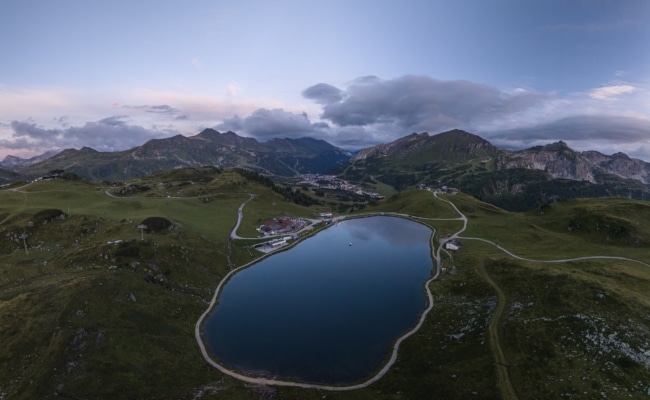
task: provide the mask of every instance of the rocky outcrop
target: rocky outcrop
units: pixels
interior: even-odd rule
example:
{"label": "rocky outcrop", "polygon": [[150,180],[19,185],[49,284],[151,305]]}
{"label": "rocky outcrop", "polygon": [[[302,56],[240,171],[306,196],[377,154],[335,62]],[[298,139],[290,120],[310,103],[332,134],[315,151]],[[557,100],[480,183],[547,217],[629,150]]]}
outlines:
{"label": "rocky outcrop", "polygon": [[42,154],[28,159],[24,159],[16,156],[8,155],[0,163],[0,167],[9,168],[18,168],[27,167],[32,165],[46,160],[52,157],[60,152],[59,150],[51,150]]}
{"label": "rocky outcrop", "polygon": [[489,161],[494,160],[494,170],[505,171],[517,169],[544,171],[550,179],[563,179],[596,183],[606,183],[622,179],[630,179],[646,184],[650,184],[650,164],[638,159],[633,159],[622,153],[617,153],[610,156],[594,151],[579,152],[572,149],[563,141],[518,151],[511,151],[496,148],[489,142],[476,135],[460,130],[454,130],[431,136],[427,133],[415,133],[398,139],[392,142],[362,149],[349,160],[353,163],[374,158],[385,158],[390,166],[401,165],[407,166],[440,162],[453,162],[457,164],[477,160],[483,161],[486,166]]}
{"label": "rocky outcrop", "polygon": [[539,146],[520,151],[501,151],[495,162],[495,168],[502,170],[521,168],[545,171],[552,179],[567,179],[581,181],[588,181],[592,183],[601,183],[609,174],[625,179],[632,179],[646,184],[650,183],[650,164],[638,159],[633,159],[622,153],[618,153],[608,156],[595,151],[577,152],[568,147],[565,142],[561,141],[544,146]]}

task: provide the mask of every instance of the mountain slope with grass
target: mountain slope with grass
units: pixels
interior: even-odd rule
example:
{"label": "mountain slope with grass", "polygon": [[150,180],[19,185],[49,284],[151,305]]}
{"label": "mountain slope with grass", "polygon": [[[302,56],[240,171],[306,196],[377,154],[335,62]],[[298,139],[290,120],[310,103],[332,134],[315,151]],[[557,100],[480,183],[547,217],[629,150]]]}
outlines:
{"label": "mountain slope with grass", "polygon": [[627,197],[637,199],[650,199],[650,164],[619,153],[609,156],[594,151],[576,152],[561,142],[519,151],[509,151],[497,148],[478,136],[459,130],[454,130],[431,136],[426,133],[409,135],[392,142],[361,150],[346,163],[337,167],[336,171],[342,178],[369,188],[375,188],[383,184],[402,190],[420,185],[426,185],[434,187],[449,186],[459,189],[485,201],[513,211],[524,211],[554,201],[582,197]]}
{"label": "mountain slope with grass", "polygon": [[20,173],[29,177],[37,177],[59,169],[75,173],[87,179],[116,181],[143,176],[156,171],[178,168],[208,166],[245,168],[265,174],[284,176],[292,176],[305,173],[323,173],[333,166],[347,160],[351,154],[324,141],[310,138],[292,139],[274,139],[267,142],[259,142],[252,138],[241,137],[232,132],[221,133],[211,129],[207,129],[196,135],[188,137],[179,135],[163,139],[153,139],[138,147],[129,150],[117,152],[99,152],[86,147],[79,150],[68,149],[42,162],[20,169]]}
{"label": "mountain slope with grass", "polygon": [[[397,362],[384,377],[367,388],[345,392],[325,392],[306,389],[247,385],[222,374],[204,362],[194,338],[194,326],[219,282],[233,266],[243,265],[256,257],[247,247],[256,241],[229,240],[239,206],[255,192],[256,196],[246,204],[240,235],[256,236],[255,228],[267,218],[282,215],[309,217],[327,210],[324,206],[301,207],[272,189],[273,182],[252,172],[209,168],[164,171],[112,187],[81,180],[58,179],[0,188],[0,343],[0,397],[4,399],[105,398],[146,399],[270,399],[382,399],[435,397],[501,399],[500,372],[506,367],[512,390],[521,398],[556,398],[569,395],[576,399],[611,398],[645,398],[650,387],[650,324],[646,318],[650,313],[650,262],[648,255],[650,232],[641,222],[650,218],[650,203],[625,199],[597,199],[557,202],[527,213],[508,212],[462,193],[443,197],[469,218],[460,252],[442,252],[445,271],[430,286],[435,304],[419,331],[402,343]],[[445,237],[463,227],[457,211],[427,190],[408,190],[368,205],[355,216],[398,212],[433,228],[432,245],[437,247]],[[504,360],[496,360],[492,349],[497,339]],[[558,260],[591,256],[619,257],[606,259]],[[138,228],[146,221],[153,229]]]}

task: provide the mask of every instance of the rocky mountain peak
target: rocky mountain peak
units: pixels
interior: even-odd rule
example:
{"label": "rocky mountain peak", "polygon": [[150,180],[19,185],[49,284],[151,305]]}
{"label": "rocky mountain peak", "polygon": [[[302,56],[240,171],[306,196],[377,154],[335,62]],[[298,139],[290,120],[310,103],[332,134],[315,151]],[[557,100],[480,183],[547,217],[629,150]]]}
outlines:
{"label": "rocky mountain peak", "polygon": [[496,162],[496,168],[505,170],[516,168],[522,168],[540,170],[547,172],[551,178],[558,178],[597,183],[602,175],[614,175],[626,179],[633,179],[645,183],[650,183],[650,165],[640,160],[632,159],[625,154],[620,152],[610,156],[594,151],[579,152],[572,150],[563,140],[543,146],[538,146],[525,150],[510,152],[502,152]]}
{"label": "rocky mountain peak", "polygon": [[54,156],[60,152],[60,150],[50,150],[42,154],[26,159],[18,157],[11,155],[7,155],[4,160],[0,162],[0,167],[11,168],[22,168],[27,167],[46,160]]}
{"label": "rocky mountain peak", "polygon": [[614,154],[610,157],[617,159],[620,159],[631,160],[629,156],[627,154],[620,152],[618,152]]}
{"label": "rocky mountain peak", "polygon": [[553,143],[550,144],[546,146],[549,150],[561,149],[562,150],[571,150],[568,145],[564,141],[560,140],[560,141]]}

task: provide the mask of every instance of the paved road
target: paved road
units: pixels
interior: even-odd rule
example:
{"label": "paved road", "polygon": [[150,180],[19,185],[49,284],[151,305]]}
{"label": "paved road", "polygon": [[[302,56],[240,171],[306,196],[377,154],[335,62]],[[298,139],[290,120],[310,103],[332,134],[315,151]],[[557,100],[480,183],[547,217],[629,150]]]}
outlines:
{"label": "paved road", "polygon": [[237,235],[237,231],[240,225],[243,218],[243,210],[244,206],[256,196],[255,194],[250,194],[250,197],[239,206],[238,211],[238,215],[236,224],[231,232],[230,237],[232,239],[244,239]]}
{"label": "paved road", "polygon": [[[391,357],[378,373],[366,381],[355,385],[343,386],[321,385],[287,381],[247,376],[230,370],[213,360],[206,348],[201,335],[201,324],[215,305],[222,287],[228,279],[238,271],[247,267],[252,263],[244,265],[229,272],[220,282],[207,309],[201,316],[195,326],[195,337],[204,358],[208,363],[223,373],[242,381],[255,384],[307,388],[334,391],[346,391],[364,388],[379,380],[386,374],[396,361],[401,343],[420,329],[433,306],[433,296],[429,287],[430,283],[438,278],[441,272],[441,263],[440,252],[442,247],[440,244],[433,255],[436,263],[435,274],[425,283],[425,287],[428,300],[428,306],[422,313],[416,326],[396,340],[391,353]],[[452,205],[461,217],[457,219],[463,221],[463,228],[451,236],[455,237],[466,229],[468,219],[448,200],[438,199]],[[250,198],[238,208],[238,223],[231,234],[232,238],[243,216],[243,207]],[[431,239],[432,253],[436,248],[433,239],[435,235],[435,229],[433,229]],[[345,218],[340,218],[335,221],[340,221]],[[408,215],[399,215],[404,217]]]}
{"label": "paved road", "polygon": [[[264,385],[296,387],[335,391],[346,391],[364,388],[381,379],[395,363],[401,343],[420,329],[433,306],[433,296],[429,288],[430,284],[440,276],[442,265],[440,253],[444,251],[442,242],[437,247],[433,240],[435,233],[435,229],[433,229],[431,240],[432,251],[436,266],[435,272],[425,284],[428,301],[428,307],[423,311],[417,325],[411,330],[399,338],[394,344],[390,358],[378,373],[366,381],[355,385],[343,386],[320,385],[247,376],[230,370],[213,360],[206,348],[202,338],[201,329],[202,322],[212,310],[217,300],[222,287],[232,275],[254,263],[255,261],[230,271],[220,282],[207,309],[201,316],[195,326],[195,337],[204,358],[209,364],[225,374],[248,383]],[[591,256],[552,260],[533,260],[516,255],[493,242],[482,238],[459,236],[467,229],[468,219],[456,206],[453,202],[438,197],[438,193],[434,191],[433,196],[438,200],[449,204],[458,214],[459,218],[442,218],[438,220],[458,220],[463,222],[462,228],[451,235],[450,239],[457,238],[467,240],[478,240],[492,244],[513,258],[528,261],[549,263],[566,262],[590,259],[612,259],[636,262],[650,267],[650,264],[637,260],[613,256]],[[231,233],[231,238],[241,238],[235,234],[243,216],[243,206],[255,196],[251,195],[238,209],[238,220],[237,224]],[[390,215],[406,217],[411,217],[403,214],[383,213],[379,215]],[[341,222],[343,216],[336,220]],[[431,220],[436,218],[425,218]]]}

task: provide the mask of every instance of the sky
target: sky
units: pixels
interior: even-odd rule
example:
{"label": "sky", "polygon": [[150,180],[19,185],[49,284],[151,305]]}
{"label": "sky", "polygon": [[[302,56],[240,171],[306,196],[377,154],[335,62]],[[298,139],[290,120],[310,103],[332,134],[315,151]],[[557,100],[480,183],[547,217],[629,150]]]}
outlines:
{"label": "sky", "polygon": [[90,147],[100,151],[118,151],[138,146],[151,139],[179,135],[192,136],[209,127],[265,141],[275,138],[315,137],[351,151],[389,141],[417,132],[438,133],[457,128],[479,135],[500,148],[521,149],[562,140],[577,151],[594,150],[607,154],[621,152],[650,162],[650,1],[644,0],[266,0],[110,0],[0,0],[0,161],[8,154],[25,158],[55,149]]}

